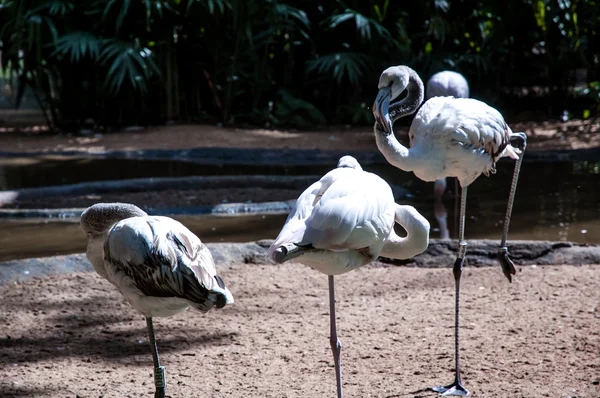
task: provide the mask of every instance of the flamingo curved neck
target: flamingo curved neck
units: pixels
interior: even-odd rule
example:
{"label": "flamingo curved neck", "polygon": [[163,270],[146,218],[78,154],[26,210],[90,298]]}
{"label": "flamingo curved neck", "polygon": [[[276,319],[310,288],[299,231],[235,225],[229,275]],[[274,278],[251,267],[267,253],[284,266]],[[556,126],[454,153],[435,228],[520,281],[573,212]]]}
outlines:
{"label": "flamingo curved neck", "polygon": [[392,230],[381,251],[380,256],[397,259],[406,259],[411,258],[423,252],[427,249],[429,242],[429,236],[430,224],[414,207],[406,205],[396,205],[395,217],[395,221],[403,227],[407,232],[407,237],[401,237]]}
{"label": "flamingo curved neck", "polygon": [[389,164],[405,171],[414,171],[419,168],[422,163],[421,157],[413,150],[408,148],[400,143],[397,139],[394,134],[387,134],[379,128],[377,124],[375,125],[376,137],[376,143],[379,150],[384,156]]}
{"label": "flamingo curved neck", "polygon": [[[376,142],[379,150],[390,164],[405,171],[413,171],[423,163],[423,158],[413,150],[410,150],[399,142],[392,131],[388,134],[375,122]],[[392,124],[398,119],[416,112],[424,99],[424,86],[422,81],[416,73],[410,68],[408,72],[409,76],[408,84],[406,88],[407,96],[403,99],[394,103],[389,106],[389,114]]]}

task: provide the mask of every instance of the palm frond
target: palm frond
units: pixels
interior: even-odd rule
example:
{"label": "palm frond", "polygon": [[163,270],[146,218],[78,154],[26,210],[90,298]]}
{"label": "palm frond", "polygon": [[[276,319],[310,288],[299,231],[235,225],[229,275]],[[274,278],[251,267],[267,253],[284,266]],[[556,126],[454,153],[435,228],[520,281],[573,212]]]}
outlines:
{"label": "palm frond", "polygon": [[35,15],[40,14],[45,11],[48,11],[49,15],[57,17],[64,17],[76,7],[71,1],[67,0],[49,0],[51,1],[46,1],[42,4],[32,9],[25,14],[25,18],[29,18],[31,15]]}
{"label": "palm frond", "polygon": [[94,59],[98,58],[100,53],[101,41],[98,37],[90,33],[81,31],[77,31],[58,37],[56,40],[55,48],[52,54],[54,56],[65,57],[69,57],[71,63],[76,63],[85,57],[90,57]]}
{"label": "palm frond", "polygon": [[314,60],[307,62],[307,72],[316,72],[322,75],[330,75],[336,82],[339,86],[346,78],[354,86],[358,86],[361,80],[367,73],[371,66],[371,60],[366,54],[355,52],[339,52],[326,55]]}
{"label": "palm frond", "polygon": [[230,9],[231,5],[228,1],[224,0],[188,0],[187,5],[187,10],[188,14],[194,4],[199,4],[204,8],[208,10],[211,15],[215,15],[217,10],[220,15],[224,13],[226,9]]}
{"label": "palm frond", "polygon": [[152,52],[147,48],[139,48],[131,43],[114,40],[105,40],[103,48],[100,54],[100,58],[105,65],[110,64],[108,71],[106,75],[105,83],[113,94],[120,92],[124,85],[125,81],[129,82],[133,88],[142,92],[146,92],[147,88],[147,81],[153,76],[160,74],[158,67],[152,58]]}
{"label": "palm frond", "polygon": [[299,9],[286,4],[278,3],[273,9],[273,13],[286,29],[299,32],[304,38],[308,39],[311,24],[305,11]]}
{"label": "palm frond", "polygon": [[434,7],[437,9],[441,10],[442,12],[446,12],[449,10],[450,6],[448,0],[434,0]]}
{"label": "palm frond", "polygon": [[376,20],[368,17],[354,10],[346,9],[343,13],[331,16],[326,22],[330,29],[334,29],[341,24],[348,21],[354,21],[356,29],[359,33],[361,38],[366,41],[372,40],[372,33],[376,33],[377,39],[384,40],[390,40],[392,36],[388,29]]}
{"label": "palm frond", "polygon": [[304,126],[324,124],[328,121],[321,111],[311,103],[295,96],[285,89],[282,89],[277,92],[277,99],[274,104],[274,111],[269,117],[270,121],[277,125],[287,125]]}

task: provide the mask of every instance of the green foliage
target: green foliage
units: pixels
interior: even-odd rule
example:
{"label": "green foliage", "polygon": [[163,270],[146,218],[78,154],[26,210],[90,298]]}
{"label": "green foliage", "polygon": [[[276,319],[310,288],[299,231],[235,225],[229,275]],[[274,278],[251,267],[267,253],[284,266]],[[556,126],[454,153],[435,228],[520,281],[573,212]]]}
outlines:
{"label": "green foliage", "polygon": [[308,102],[299,98],[295,97],[286,90],[279,90],[277,94],[277,100],[273,112],[270,116],[270,120],[274,125],[283,126],[307,127],[317,125],[324,125],[327,121],[325,117],[315,106]]}
{"label": "green foliage", "polygon": [[596,0],[509,0],[505,3],[492,0],[429,0],[410,2],[340,0],[320,2],[297,0],[0,0],[0,44],[3,76],[10,77],[20,93],[31,86],[46,114],[49,124],[65,129],[79,128],[91,118],[97,126],[116,126],[135,123],[156,123],[174,119],[305,126],[329,123],[372,123],[368,105],[373,101],[379,72],[388,65],[407,64],[415,68],[424,80],[441,69],[456,69],[468,77],[474,95],[501,107],[510,107],[519,87],[541,86],[549,89],[547,105],[555,115],[570,107],[589,118],[599,112],[597,83],[600,79],[600,3]]}

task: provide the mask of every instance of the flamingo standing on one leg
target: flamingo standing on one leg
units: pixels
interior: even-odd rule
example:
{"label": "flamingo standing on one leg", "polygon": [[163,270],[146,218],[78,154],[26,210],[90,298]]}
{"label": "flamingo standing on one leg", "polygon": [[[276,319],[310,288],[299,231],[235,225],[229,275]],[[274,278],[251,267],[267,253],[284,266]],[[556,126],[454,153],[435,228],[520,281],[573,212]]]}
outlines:
{"label": "flamingo standing on one leg", "polygon": [[[396,205],[390,186],[377,175],[363,171],[359,163],[352,156],[344,156],[339,161],[336,169],[332,170],[304,191],[298,199],[279,235],[269,249],[268,254],[275,262],[280,263],[296,258],[300,262],[328,275],[331,331],[330,342],[334,357],[338,398],[343,398],[341,375],[341,344],[337,336],[335,313],[334,276],[353,270],[374,260],[380,255],[392,258],[407,259],[425,251],[428,245],[430,227],[428,221],[411,206]],[[409,234],[405,237],[400,237],[394,231],[394,222],[399,223]]]}
{"label": "flamingo standing on one leg", "polygon": [[[467,81],[463,75],[457,72],[447,70],[436,73],[429,78],[426,85],[425,98],[426,100],[437,96],[461,98],[469,98],[469,86]],[[447,185],[446,177],[435,181],[434,186],[434,196],[435,202],[434,209],[434,213],[440,228],[440,239],[449,239],[449,233],[447,225],[447,215],[445,207],[442,202],[441,199]],[[455,178],[455,188],[454,192],[455,198],[455,203],[457,203],[458,193],[458,183]]]}
{"label": "flamingo standing on one leg", "polygon": [[[523,133],[513,133],[497,110],[480,101],[466,98],[434,97],[425,102],[416,115],[409,130],[410,149],[400,144],[394,135],[392,127],[394,121],[417,110],[423,101],[423,83],[415,71],[405,66],[387,68],[380,77],[378,86],[379,91],[373,107],[373,113],[376,121],[374,126],[377,146],[389,163],[405,171],[412,171],[419,179],[430,182],[449,176],[457,177],[462,188],[460,210],[458,255],[453,268],[456,287],[455,332],[455,380],[451,385],[433,388],[444,396],[452,395],[465,396],[470,392],[462,386],[460,375],[459,342],[460,281],[467,244],[464,239],[467,187],[481,174],[495,173],[496,162],[503,157],[509,157],[517,160],[510,190],[500,250],[498,256],[504,274],[510,282],[516,271],[513,263],[509,258],[506,243],[519,172],[523,157],[518,154],[522,152],[510,144],[510,139],[520,139],[525,150],[527,136]],[[406,89],[407,95],[405,99],[389,104],[396,98]]]}
{"label": "flamingo standing on one leg", "polygon": [[122,203],[100,203],[90,207],[82,213],[80,223],[88,238],[86,255],[98,274],[113,284],[133,307],[145,316],[152,350],[156,391],[155,398],[164,398],[166,391],[165,369],[160,364],[152,320],[153,317],[171,316],[184,311],[191,306],[203,312],[209,311],[213,306],[220,308],[233,302],[233,297],[217,274],[211,253],[198,237],[177,221],[167,217],[150,216],[134,205]]}

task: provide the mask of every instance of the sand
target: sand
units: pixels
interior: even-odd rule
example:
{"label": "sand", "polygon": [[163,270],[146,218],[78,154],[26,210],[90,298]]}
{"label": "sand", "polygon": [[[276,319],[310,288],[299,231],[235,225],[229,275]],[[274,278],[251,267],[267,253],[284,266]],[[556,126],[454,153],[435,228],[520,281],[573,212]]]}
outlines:
{"label": "sand", "polygon": [[[329,344],[327,277],[300,264],[268,265],[237,264],[220,272],[237,301],[231,306],[204,314],[192,310],[171,318],[154,318],[161,359],[167,370],[169,397],[335,397],[335,376]],[[509,284],[497,268],[466,269],[463,279],[462,346],[463,379],[474,397],[600,397],[600,266],[522,267],[514,283]],[[143,317],[129,306],[110,284],[94,273],[55,276],[1,288],[0,317],[3,332],[0,341],[0,397],[136,397],[153,395],[152,361]],[[427,387],[451,381],[453,370],[453,278],[450,270],[368,266],[336,278],[338,328],[343,347],[342,360],[346,397],[436,397]]]}

